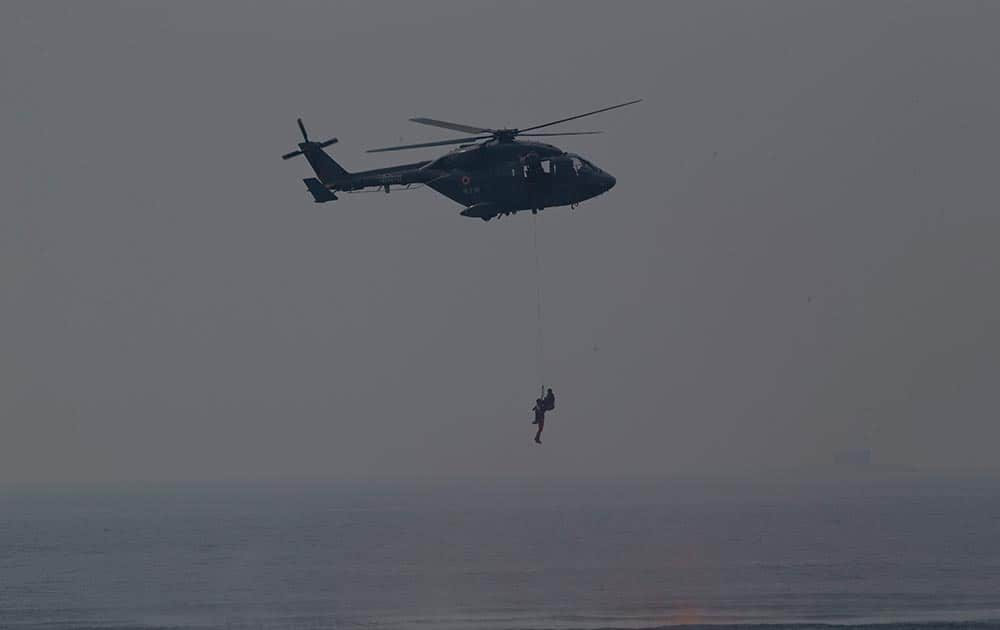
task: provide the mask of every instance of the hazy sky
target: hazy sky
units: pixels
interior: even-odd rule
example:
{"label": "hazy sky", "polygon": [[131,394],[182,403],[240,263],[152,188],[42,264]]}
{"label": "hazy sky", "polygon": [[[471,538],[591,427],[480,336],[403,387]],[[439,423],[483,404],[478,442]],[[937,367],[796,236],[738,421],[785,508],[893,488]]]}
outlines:
{"label": "hazy sky", "polygon": [[[870,446],[880,465],[922,469],[997,468],[1000,350],[998,151],[1000,144],[1000,2],[702,2],[653,3],[151,3],[3,2],[0,15],[0,481],[274,477],[703,474],[826,466],[843,450]],[[615,190],[576,209],[550,209],[538,218],[544,300],[545,376],[559,394],[541,448],[531,443],[530,408],[539,384],[535,361],[536,281],[530,215],[486,223],[458,216],[459,205],[431,191],[345,195],[334,204],[314,205],[300,180],[312,174],[304,160],[279,160],[299,139],[295,118],[301,115],[314,138],[340,137],[331,153],[349,170],[431,158],[438,150],[367,156],[366,147],[450,137],[405,119],[428,116],[487,126],[534,124],[641,96],[643,104],[565,127],[605,130],[605,135],[559,140],[618,177]]]}

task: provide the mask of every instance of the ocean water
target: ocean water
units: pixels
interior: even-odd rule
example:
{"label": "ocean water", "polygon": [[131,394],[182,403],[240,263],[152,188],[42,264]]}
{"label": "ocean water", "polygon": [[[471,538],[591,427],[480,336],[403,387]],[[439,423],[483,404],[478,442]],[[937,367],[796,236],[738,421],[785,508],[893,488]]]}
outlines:
{"label": "ocean water", "polygon": [[185,484],[0,488],[0,628],[60,629],[161,628],[184,629],[441,628],[578,629],[757,624],[764,627],[887,624],[896,628],[1000,628],[1000,481],[933,481],[915,480],[838,482],[606,481],[516,481]]}

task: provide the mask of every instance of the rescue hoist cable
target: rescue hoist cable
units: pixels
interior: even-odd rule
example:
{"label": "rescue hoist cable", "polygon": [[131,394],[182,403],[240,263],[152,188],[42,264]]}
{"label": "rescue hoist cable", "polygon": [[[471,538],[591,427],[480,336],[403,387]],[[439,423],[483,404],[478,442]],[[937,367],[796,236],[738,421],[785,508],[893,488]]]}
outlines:
{"label": "rescue hoist cable", "polygon": [[532,225],[534,252],[535,256],[536,270],[537,324],[536,347],[536,373],[540,384],[542,396],[545,392],[543,367],[544,361],[543,313],[542,308],[542,284],[540,260],[540,254],[538,244],[538,214],[532,214]]}

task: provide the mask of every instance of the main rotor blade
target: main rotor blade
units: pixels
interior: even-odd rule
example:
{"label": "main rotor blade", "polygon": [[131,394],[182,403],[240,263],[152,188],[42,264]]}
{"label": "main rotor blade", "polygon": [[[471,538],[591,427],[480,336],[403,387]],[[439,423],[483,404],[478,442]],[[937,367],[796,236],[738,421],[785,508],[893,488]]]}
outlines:
{"label": "main rotor blade", "polygon": [[634,104],[642,101],[642,99],[637,99],[628,102],[596,110],[543,124],[521,129],[520,132],[530,131],[570,121],[619,108]]}
{"label": "main rotor blade", "polygon": [[305,128],[303,122],[301,118],[297,118],[297,122],[303,136],[305,142],[309,142],[309,139]]}
{"label": "main rotor blade", "polygon": [[480,140],[492,138],[492,134],[488,136],[481,136],[467,137],[441,141],[402,145],[367,150],[368,153],[394,151],[418,148],[470,143]]}
{"label": "main rotor blade", "polygon": [[533,137],[546,136],[561,136],[584,135],[591,135],[604,133],[601,131],[583,131],[581,132],[553,132],[531,133],[519,133],[518,136],[529,136]]}
{"label": "main rotor blade", "polygon": [[466,125],[422,117],[408,119],[410,121],[451,130],[475,134],[491,132],[495,130],[484,128]]}

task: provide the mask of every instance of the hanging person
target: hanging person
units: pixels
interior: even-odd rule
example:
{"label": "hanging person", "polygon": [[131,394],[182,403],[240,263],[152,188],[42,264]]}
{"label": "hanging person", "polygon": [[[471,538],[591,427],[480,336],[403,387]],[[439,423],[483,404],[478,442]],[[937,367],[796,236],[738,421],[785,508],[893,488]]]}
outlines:
{"label": "hanging person", "polygon": [[537,398],[533,410],[536,417],[532,423],[538,425],[538,429],[534,438],[536,443],[541,444],[540,436],[544,428],[545,414],[548,411],[554,410],[555,402],[555,397],[552,389],[548,388],[544,398]]}
{"label": "hanging person", "polygon": [[531,423],[538,425],[538,429],[534,438],[535,443],[541,444],[540,437],[544,428],[545,414],[545,406],[543,398],[537,398],[533,408],[534,416],[534,421]]}

